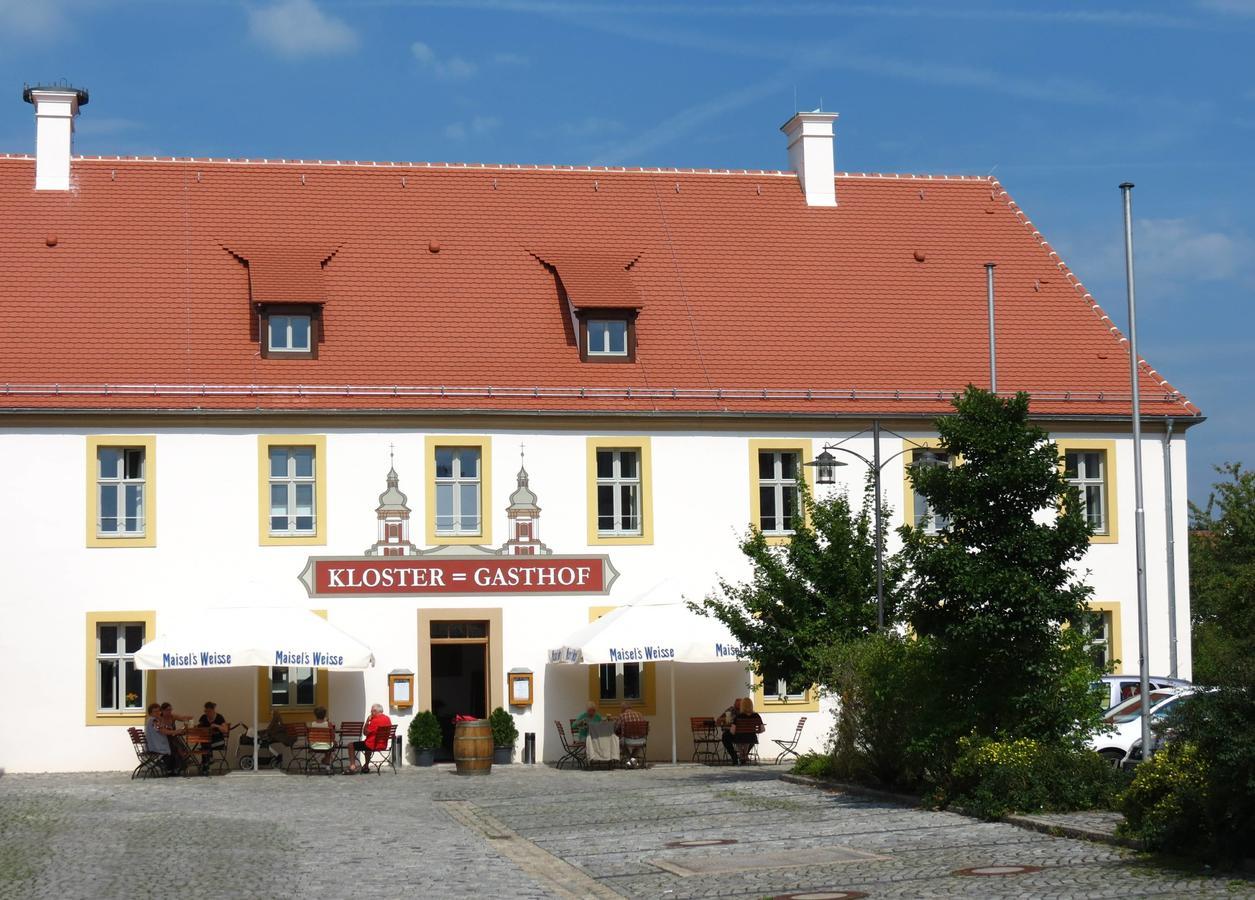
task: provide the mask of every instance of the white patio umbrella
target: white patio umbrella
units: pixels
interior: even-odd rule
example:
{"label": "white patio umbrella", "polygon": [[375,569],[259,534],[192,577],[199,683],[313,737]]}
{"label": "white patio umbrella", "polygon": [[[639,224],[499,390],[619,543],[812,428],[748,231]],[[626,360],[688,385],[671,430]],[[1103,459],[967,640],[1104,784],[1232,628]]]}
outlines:
{"label": "white patio umbrella", "polygon": [[567,637],[561,645],[549,650],[549,663],[555,664],[594,665],[627,662],[670,662],[670,685],[672,764],[677,761],[676,740],[675,663],[720,663],[745,662],[743,650],[724,624],[716,619],[693,612],[684,602],[651,600],[646,598],[617,608]]}
{"label": "white patio umbrella", "polygon": [[[310,610],[297,608],[221,608],[201,610],[171,617],[168,623],[164,621],[157,637],[143,645],[134,657],[137,668],[147,670],[213,669],[247,667],[298,666],[357,672],[374,666],[374,658],[371,649]],[[258,772],[258,727],[257,694],[253,690],[253,773]]]}

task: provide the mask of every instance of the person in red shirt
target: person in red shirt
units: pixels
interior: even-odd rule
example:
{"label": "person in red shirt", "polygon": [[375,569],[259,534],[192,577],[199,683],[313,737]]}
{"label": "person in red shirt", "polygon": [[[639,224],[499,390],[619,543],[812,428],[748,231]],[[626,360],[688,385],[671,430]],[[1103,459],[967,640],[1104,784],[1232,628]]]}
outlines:
{"label": "person in red shirt", "polygon": [[[371,708],[370,715],[364,725],[364,739],[353,742],[349,768],[345,774],[354,774],[367,771],[370,764],[372,753],[387,750],[389,745],[390,731],[392,723],[389,717],[385,715],[381,704],[374,704]],[[357,752],[365,752],[365,764],[358,766]]]}

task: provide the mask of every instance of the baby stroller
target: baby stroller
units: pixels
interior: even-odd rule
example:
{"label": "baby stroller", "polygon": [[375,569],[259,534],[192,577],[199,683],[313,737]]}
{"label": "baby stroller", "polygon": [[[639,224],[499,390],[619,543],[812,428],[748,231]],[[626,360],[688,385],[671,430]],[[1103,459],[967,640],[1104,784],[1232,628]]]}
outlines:
{"label": "baby stroller", "polygon": [[[273,754],[270,748],[271,742],[266,729],[262,729],[259,735],[259,740],[257,748],[257,760],[260,767],[278,768],[282,766],[283,758],[281,754]],[[244,734],[239,738],[236,763],[240,770],[252,770],[254,761],[254,737],[248,733],[248,728],[244,725]]]}

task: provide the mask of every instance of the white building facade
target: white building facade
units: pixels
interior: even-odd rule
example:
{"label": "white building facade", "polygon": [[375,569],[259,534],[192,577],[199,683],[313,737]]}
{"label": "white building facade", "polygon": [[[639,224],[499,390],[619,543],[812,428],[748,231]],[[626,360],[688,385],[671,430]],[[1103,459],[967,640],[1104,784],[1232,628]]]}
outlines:
{"label": "white building facade", "polygon": [[[338,723],[384,702],[403,735],[415,710],[482,715],[502,705],[550,762],[562,755],[556,727],[593,702],[609,713],[628,701],[651,721],[650,758],[670,758],[669,678],[675,677],[678,756],[691,758],[690,717],[716,715],[736,697],[753,695],[766,723],[764,758],[808,716],[801,749],[823,747],[831,726],[830,703],[809,686],[753,677],[742,664],[550,666],[547,650],[608,609],[644,597],[696,600],[751,573],[738,545],[752,524],[787,542],[804,464],[835,442],[872,458],[871,423],[882,424],[883,484],[895,526],[931,522],[904,475],[914,449],[936,443],[934,420],[964,383],[986,377],[983,331],[966,338],[860,319],[853,303],[838,324],[794,297],[874,291],[925,277],[926,239],[908,236],[887,255],[879,239],[860,251],[870,282],[835,288],[825,272],[763,257],[735,266],[779,237],[813,263],[817,228],[861,229],[859,207],[915,221],[894,204],[949,204],[967,236],[976,324],[984,317],[980,229],[997,219],[1011,298],[999,382],[1033,392],[1035,417],[1058,440],[1068,474],[1084,491],[1097,534],[1080,568],[1094,588],[1095,651],[1127,673],[1138,666],[1132,441],[1119,379],[1120,339],[995,184],[981,179],[894,185],[887,203],[876,180],[832,174],[832,118],[789,132],[793,169],[775,173],[543,173],[545,191],[580,187],[578,204],[620,202],[608,211],[573,205],[560,220],[588,214],[593,246],[539,225],[475,243],[440,202],[497,204],[510,190],[534,191],[538,173],[502,170],[326,168],[202,161],[44,159],[0,158],[0,201],[13,223],[0,248],[20,261],[0,298],[8,371],[0,373],[0,545],[3,549],[0,718],[0,769],[12,772],[123,769],[134,762],[126,731],[154,699],[191,714],[212,699],[231,722],[272,712],[303,722],[320,702]],[[312,667],[137,672],[130,656],[180,612],[235,605],[313,608],[374,649],[374,670],[331,674]],[[1190,676],[1185,427],[1201,419],[1189,402],[1145,366],[1150,398],[1141,451],[1145,472],[1151,669]],[[257,234],[193,208],[202,229],[190,239],[152,209],[182,217],[192,185],[208,185],[240,208],[321,187],[350,213],[308,223],[310,243],[259,245]],[[423,238],[397,236],[388,257],[344,222],[367,221],[396,200],[372,194],[385,176],[392,192],[422,190]],[[490,309],[511,297],[504,344],[476,318],[413,324],[428,294]],[[967,355],[921,387],[913,363],[882,364],[930,348]],[[632,253],[621,223],[667,204],[670,217]],[[943,270],[901,294],[964,296],[968,286]],[[144,233],[166,249],[111,276],[119,253]],[[29,312],[49,306],[68,343],[28,336]],[[757,329],[738,299],[775,290],[774,319]],[[721,231],[771,205],[780,220],[746,237]],[[389,673],[413,673],[415,706],[391,704]],[[838,469],[836,489],[860,496],[866,470],[857,464]],[[532,674],[532,703],[510,703],[507,674]],[[104,305],[148,321],[124,333],[96,312]],[[1074,320],[1083,355],[1067,358],[1077,340],[1050,319],[1061,308]],[[397,291],[417,291],[411,305],[370,304]],[[859,332],[871,349],[846,352],[844,333]],[[1062,360],[1054,369],[1039,362],[1053,341]],[[57,741],[31,739],[55,720]],[[76,111],[87,95],[53,98]],[[678,206],[706,191],[703,210]]]}

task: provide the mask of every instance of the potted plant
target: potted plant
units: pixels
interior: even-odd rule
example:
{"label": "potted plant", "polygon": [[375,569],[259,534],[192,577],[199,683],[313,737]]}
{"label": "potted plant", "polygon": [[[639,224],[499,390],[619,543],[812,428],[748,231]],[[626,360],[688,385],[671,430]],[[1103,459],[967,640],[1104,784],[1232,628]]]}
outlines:
{"label": "potted plant", "polygon": [[408,739],[411,746],[415,749],[416,765],[421,766],[433,766],[435,759],[435,752],[442,742],[442,731],[436,716],[430,711],[421,711],[414,716],[408,728]]}
{"label": "potted plant", "polygon": [[518,736],[518,731],[513,720],[513,716],[502,708],[498,707],[488,716],[494,742],[493,765],[511,764],[514,746]]}

